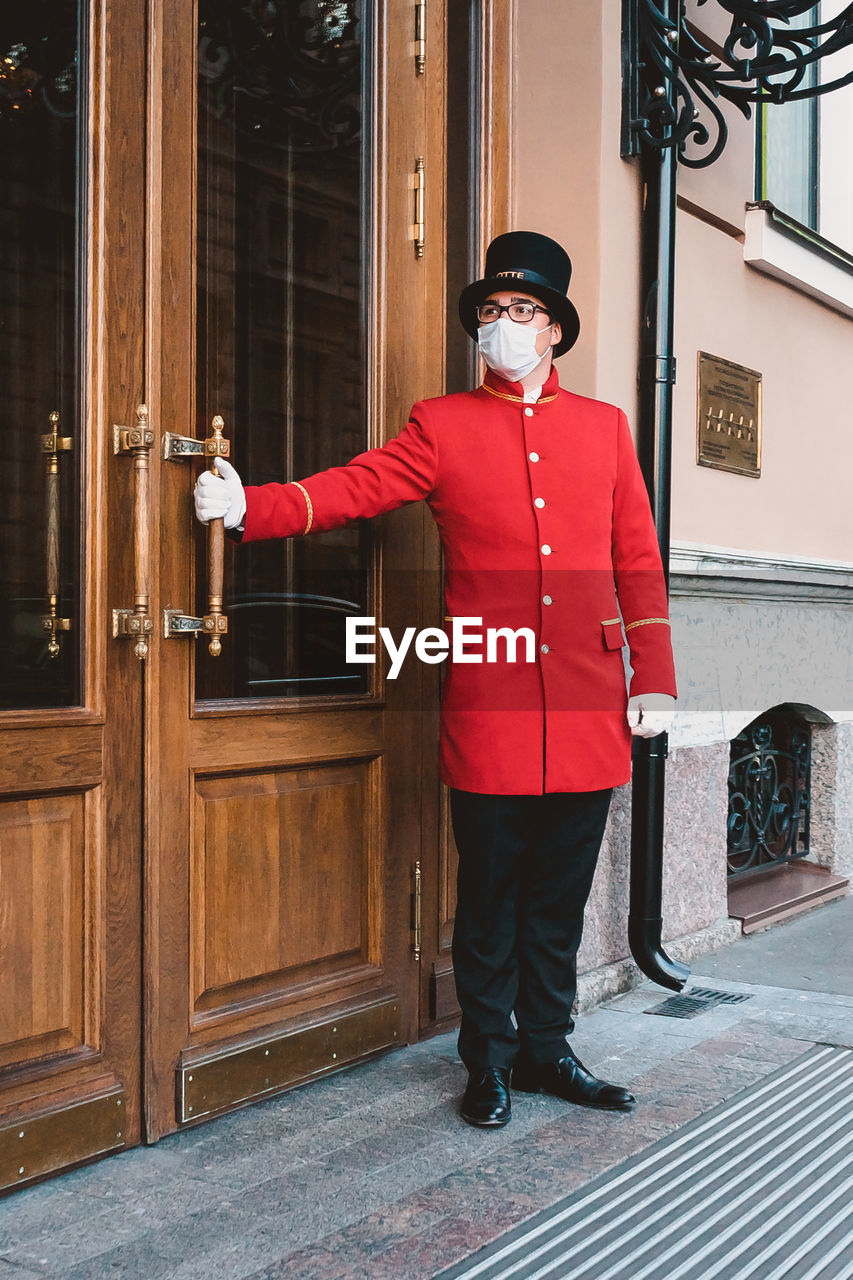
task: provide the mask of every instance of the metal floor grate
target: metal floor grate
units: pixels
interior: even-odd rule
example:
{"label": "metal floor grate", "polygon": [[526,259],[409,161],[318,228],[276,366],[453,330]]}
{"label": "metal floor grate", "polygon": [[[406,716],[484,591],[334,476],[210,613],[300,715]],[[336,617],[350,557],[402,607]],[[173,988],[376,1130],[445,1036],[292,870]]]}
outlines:
{"label": "metal floor grate", "polygon": [[517,1228],[457,1266],[441,1273],[441,1280],[852,1280],[853,1274],[853,1224],[850,1207],[853,1188],[853,1049],[819,1045]]}
{"label": "metal floor grate", "polygon": [[653,1008],[644,1011],[647,1013],[662,1016],[681,1018],[692,1018],[712,1007],[722,1004],[736,1004],[753,997],[750,993],[729,992],[699,987],[693,987],[688,991],[668,998]]}

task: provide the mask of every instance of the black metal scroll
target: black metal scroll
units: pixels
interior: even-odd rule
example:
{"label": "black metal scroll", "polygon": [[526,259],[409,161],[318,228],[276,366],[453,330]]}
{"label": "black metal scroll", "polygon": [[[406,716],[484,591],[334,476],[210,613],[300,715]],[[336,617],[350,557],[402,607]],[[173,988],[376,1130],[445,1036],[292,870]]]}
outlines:
{"label": "black metal scroll", "polygon": [[[780,103],[813,97],[853,83],[853,70],[821,81],[809,72],[828,56],[853,45],[853,4],[846,4],[833,19],[807,25],[790,25],[815,11],[814,0],[713,0],[729,18],[729,32],[722,46],[711,40],[687,15],[687,4],[679,4],[675,19],[651,0],[623,0],[623,110],[622,155],[637,155],[643,147],[654,149],[676,148],[682,165],[699,169],[713,163],[725,148],[729,131],[721,102],[730,102],[749,119],[753,103]],[[695,0],[697,21],[707,0]]]}

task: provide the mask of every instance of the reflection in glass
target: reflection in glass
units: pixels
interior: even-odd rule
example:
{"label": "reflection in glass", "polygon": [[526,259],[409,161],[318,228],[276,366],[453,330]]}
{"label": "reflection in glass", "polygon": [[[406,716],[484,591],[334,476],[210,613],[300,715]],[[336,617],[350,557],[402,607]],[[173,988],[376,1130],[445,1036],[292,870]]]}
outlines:
{"label": "reflection in glass", "polygon": [[[223,414],[234,462],[246,484],[297,479],[348,460],[368,446],[364,413],[363,232],[362,24],[360,3],[326,0],[284,0],[260,4],[230,0],[200,0],[198,54],[198,205],[197,434],[204,436],[214,413]],[[370,526],[364,523],[306,538],[227,549],[225,600],[230,632],[220,657],[211,660],[204,645],[197,648],[197,693],[200,698],[323,695],[365,691],[367,668],[348,668],[344,661],[344,618],[369,613]],[[204,587],[204,545],[198,563],[199,601]]]}
{"label": "reflection in glass", "polygon": [[[0,292],[0,379],[3,389],[0,491],[0,709],[59,707],[80,702],[80,398],[81,223],[85,124],[82,113],[82,6],[68,0],[6,0],[0,12],[0,199],[0,268],[3,277]],[[48,595],[55,595],[55,618],[69,620],[70,630],[44,626],[52,611]]]}
{"label": "reflection in glass", "polygon": [[[760,157],[761,187],[759,199],[769,200],[779,209],[808,227],[819,230],[818,187],[818,98],[776,104],[764,104],[760,109],[762,148]],[[808,27],[819,22],[817,5],[808,11],[789,19],[791,28]],[[803,72],[803,86],[814,87],[817,82],[818,69],[815,63]]]}

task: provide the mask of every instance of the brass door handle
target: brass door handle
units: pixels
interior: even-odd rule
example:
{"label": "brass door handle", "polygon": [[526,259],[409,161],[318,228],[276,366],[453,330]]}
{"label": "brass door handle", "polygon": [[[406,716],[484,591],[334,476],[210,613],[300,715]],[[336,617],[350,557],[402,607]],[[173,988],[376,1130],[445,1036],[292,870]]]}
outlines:
{"label": "brass door handle", "polygon": [[60,413],[54,410],[49,416],[52,430],[41,437],[41,452],[45,455],[46,503],[46,594],[48,611],[42,618],[43,628],[50,633],[48,652],[50,658],[54,659],[60,654],[60,646],[56,632],[70,630],[71,619],[57,617],[60,582],[60,501],[59,478],[59,453],[72,450],[72,438],[59,435]]}
{"label": "brass door handle", "polygon": [[[208,600],[207,614],[199,618],[184,614],[180,610],[168,609],[164,611],[164,631],[166,638],[189,633],[210,636],[209,653],[216,658],[221,652],[221,636],[228,632],[228,620],[223,611],[224,545],[225,534],[224,519],[209,521],[207,528]],[[209,469],[217,474],[216,462],[218,458],[227,458],[230,453],[230,443],[223,435],[223,418],[217,414],[212,421],[212,435],[202,441],[169,433],[164,436],[164,459],[175,461],[204,454],[210,461]]]}
{"label": "brass door handle", "polygon": [[[208,648],[212,657],[221,654],[221,635],[227,632],[227,619],[223,614],[224,542],[225,534],[223,518],[209,521],[207,547],[208,569],[208,611],[203,620],[204,633],[213,633]],[[205,442],[206,455],[211,457],[209,469],[218,476],[216,464],[218,457],[227,457],[230,451],[230,443],[224,439],[222,432],[224,422],[219,414],[212,419],[213,436]],[[212,443],[215,448],[207,448]]]}
{"label": "brass door handle", "polygon": [[114,454],[131,456],[134,464],[134,542],[135,578],[134,603],[131,609],[113,609],[113,638],[129,637],[137,640],[133,651],[141,661],[148,656],[148,638],[154,627],[149,613],[150,603],[149,455],[155,433],[150,429],[147,405],[141,404],[136,411],[136,426],[113,425]]}

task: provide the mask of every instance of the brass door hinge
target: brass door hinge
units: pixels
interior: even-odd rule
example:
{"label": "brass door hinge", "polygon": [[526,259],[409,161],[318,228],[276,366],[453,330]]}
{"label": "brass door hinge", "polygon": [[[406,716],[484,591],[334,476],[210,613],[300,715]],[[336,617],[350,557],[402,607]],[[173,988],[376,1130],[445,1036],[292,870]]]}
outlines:
{"label": "brass door hinge", "polygon": [[414,865],[413,877],[412,916],[413,956],[414,960],[420,960],[422,944],[422,885],[421,864],[418,860]]}
{"label": "brass door hinge", "polygon": [[133,532],[135,588],[133,608],[113,609],[113,638],[132,638],[136,641],[134,652],[138,659],[143,660],[148,656],[150,635],[153,631],[153,621],[150,614],[151,541],[149,487],[149,454],[154,442],[154,433],[149,424],[149,413],[146,404],[139,404],[136,411],[136,424],[131,427],[119,424],[113,424],[113,449],[116,456],[130,456],[134,467],[134,499]]}
{"label": "brass door hinge", "polygon": [[419,0],[415,5],[415,67],[417,76],[425,74],[426,50],[426,0]]}

